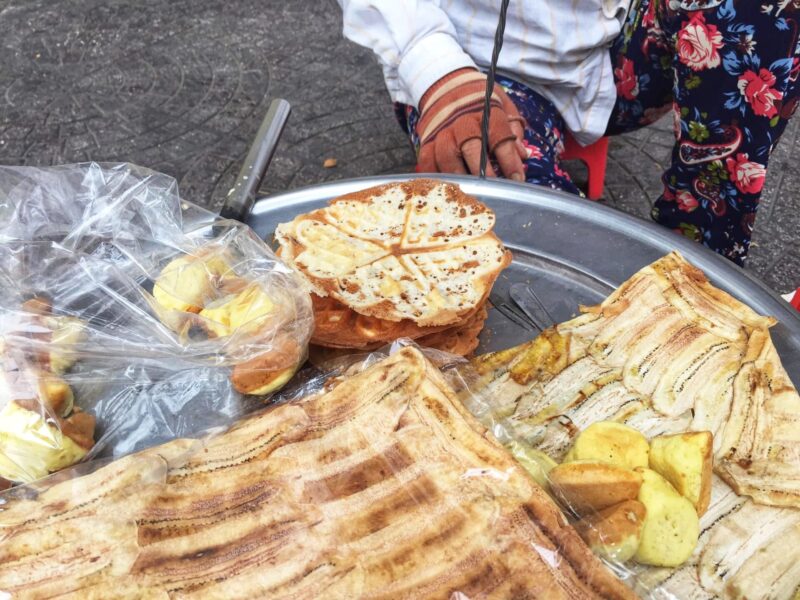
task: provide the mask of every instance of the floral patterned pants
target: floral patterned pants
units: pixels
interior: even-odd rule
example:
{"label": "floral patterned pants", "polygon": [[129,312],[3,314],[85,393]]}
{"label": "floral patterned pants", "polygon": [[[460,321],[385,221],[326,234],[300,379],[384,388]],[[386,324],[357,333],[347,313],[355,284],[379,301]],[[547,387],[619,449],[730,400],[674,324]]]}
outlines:
{"label": "floral patterned pants", "polygon": [[[653,220],[701,243],[741,265],[747,254],[769,158],[798,102],[800,59],[797,34],[800,29],[800,0],[633,0],[623,31],[610,49],[618,97],[608,125],[607,135],[623,133],[650,124],[670,110],[673,116],[676,140],[670,165],[663,175],[664,190],[653,206]],[[530,125],[525,134],[530,157],[526,162],[527,181],[571,192],[580,193],[559,166],[558,156],[563,148],[564,123],[550,102],[517,81],[499,80]],[[399,105],[398,116],[415,143],[416,110]]]}

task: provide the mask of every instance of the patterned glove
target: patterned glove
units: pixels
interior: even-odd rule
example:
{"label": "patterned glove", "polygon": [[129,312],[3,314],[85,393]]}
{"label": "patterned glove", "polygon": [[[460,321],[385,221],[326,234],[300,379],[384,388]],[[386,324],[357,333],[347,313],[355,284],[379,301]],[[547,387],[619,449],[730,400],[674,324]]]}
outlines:
{"label": "patterned glove", "polygon": [[[420,103],[420,118],[417,129],[420,140],[420,148],[417,171],[422,172],[469,173],[478,174],[479,169],[481,142],[481,124],[486,82],[486,76],[474,69],[456,70],[438,81],[426,92]],[[492,96],[489,123],[489,150],[499,163],[503,176],[523,182],[525,172],[521,159],[527,156],[522,144],[524,121],[513,103],[499,86],[495,86],[495,90]],[[491,164],[487,164],[487,175],[495,176]]]}

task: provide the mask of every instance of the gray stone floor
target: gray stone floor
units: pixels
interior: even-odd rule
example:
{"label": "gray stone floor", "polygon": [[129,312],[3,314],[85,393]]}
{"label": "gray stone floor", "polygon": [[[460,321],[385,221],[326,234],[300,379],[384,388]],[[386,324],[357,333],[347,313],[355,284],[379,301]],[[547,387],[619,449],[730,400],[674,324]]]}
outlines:
{"label": "gray stone floor", "polygon": [[[186,198],[213,208],[220,206],[271,97],[284,97],[293,104],[293,114],[262,190],[267,193],[333,179],[413,170],[413,155],[395,122],[379,70],[370,52],[341,39],[341,16],[335,0],[144,0],[134,3],[117,0],[0,0],[0,164],[46,165],[89,160],[134,162],[176,176]],[[800,227],[797,196],[800,190],[798,122],[792,123],[775,153],[757,223],[749,268],[780,292],[800,285],[800,251],[794,242]],[[610,206],[645,217],[660,188],[660,172],[668,159],[672,143],[669,123],[663,121],[655,126],[612,140],[605,198]],[[339,160],[336,169],[322,168],[326,157]],[[573,167],[578,180],[584,177],[579,166]]]}

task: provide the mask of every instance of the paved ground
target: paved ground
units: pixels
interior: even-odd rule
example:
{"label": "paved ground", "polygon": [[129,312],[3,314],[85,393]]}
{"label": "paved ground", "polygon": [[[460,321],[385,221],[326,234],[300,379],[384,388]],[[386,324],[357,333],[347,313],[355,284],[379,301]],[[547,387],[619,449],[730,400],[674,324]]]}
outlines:
{"label": "paved ground", "polygon": [[[414,157],[394,122],[379,70],[370,52],[342,40],[339,8],[334,0],[142,0],[132,3],[121,0],[0,0],[0,163],[41,165],[90,160],[135,162],[176,176],[187,199],[218,208],[272,96],[283,96],[293,104],[293,115],[262,191],[271,192],[337,178],[412,170]],[[793,243],[800,228],[797,195],[800,191],[798,121],[790,125],[774,156],[757,224],[749,268],[779,291],[800,285],[800,249]],[[661,168],[669,156],[672,143],[669,123],[663,123],[612,141],[605,197],[609,205],[645,217],[658,192]],[[330,156],[339,160],[336,169],[323,169],[322,162]]]}

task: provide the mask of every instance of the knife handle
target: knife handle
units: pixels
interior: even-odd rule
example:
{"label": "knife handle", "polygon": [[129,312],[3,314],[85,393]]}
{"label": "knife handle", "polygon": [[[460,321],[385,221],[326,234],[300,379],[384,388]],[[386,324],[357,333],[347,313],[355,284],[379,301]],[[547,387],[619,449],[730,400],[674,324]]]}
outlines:
{"label": "knife handle", "polygon": [[244,222],[250,214],[257,194],[274,153],[291,111],[291,105],[285,99],[274,99],[270,105],[244,161],[234,184],[227,196],[219,214],[222,218],[238,220]]}

